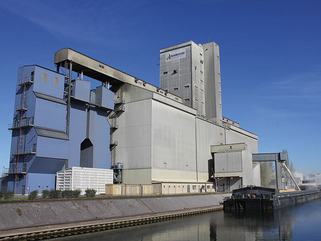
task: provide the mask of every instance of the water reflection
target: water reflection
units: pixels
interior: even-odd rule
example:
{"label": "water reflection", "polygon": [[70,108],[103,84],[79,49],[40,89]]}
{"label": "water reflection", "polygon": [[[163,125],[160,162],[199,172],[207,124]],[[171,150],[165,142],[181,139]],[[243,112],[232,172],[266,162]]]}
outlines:
{"label": "water reflection", "polygon": [[[321,199],[313,202],[308,203],[267,213],[245,213],[241,214],[225,213],[223,211],[188,217],[160,223],[117,230],[96,233],[61,239],[57,240],[88,240],[92,241],[103,240],[142,240],[146,241],[173,240],[202,240],[206,241],[227,240],[242,240],[246,241],[259,240],[307,240],[307,235],[303,229],[297,228],[304,223],[306,217],[313,221],[309,230],[310,240],[320,240],[320,235],[318,231],[321,226]],[[297,230],[294,235],[293,231],[296,226]]]}

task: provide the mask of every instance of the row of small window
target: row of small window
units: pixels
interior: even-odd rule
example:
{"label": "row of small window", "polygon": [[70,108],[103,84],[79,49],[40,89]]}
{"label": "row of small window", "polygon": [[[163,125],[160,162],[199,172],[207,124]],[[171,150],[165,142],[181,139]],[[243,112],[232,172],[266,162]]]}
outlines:
{"label": "row of small window", "polygon": [[[177,73],[178,71],[177,70],[173,70],[172,75]],[[166,72],[163,72],[163,74],[168,74],[168,71],[164,71]]]}
{"label": "row of small window", "polygon": [[[200,73],[203,74],[203,72],[204,71],[200,70]],[[196,69],[194,70],[197,70],[197,66],[193,67]]]}
{"label": "row of small window", "polygon": [[[171,72],[172,74],[173,75],[179,72],[177,70],[173,70],[173,72]],[[164,75],[169,73],[167,72],[169,71],[167,71],[163,72]],[[203,72],[204,71],[200,70],[200,73],[203,74]],[[195,71],[197,69],[196,65],[195,67]],[[201,60],[202,65],[203,63],[203,61]]]}
{"label": "row of small window", "polygon": [[[188,98],[184,99],[185,102],[190,101],[190,100],[191,99]],[[196,102],[198,102],[198,99],[195,99]],[[203,100],[201,103],[202,104],[204,104]]]}
{"label": "row of small window", "polygon": [[[195,98],[195,102],[198,102],[198,99]],[[204,104],[203,100],[202,102],[201,100],[201,104]]]}
{"label": "row of small window", "polygon": [[[195,86],[196,89],[198,89],[198,86]],[[205,91],[204,90],[200,88],[201,91]]]}
{"label": "row of small window", "polygon": [[[178,87],[174,87],[173,90],[175,91],[180,89]],[[188,88],[191,86],[189,85],[185,85],[184,88]],[[195,86],[196,90],[198,87],[199,86]],[[201,89],[199,90],[203,91],[205,90]],[[168,90],[164,90],[167,91],[168,93]]]}

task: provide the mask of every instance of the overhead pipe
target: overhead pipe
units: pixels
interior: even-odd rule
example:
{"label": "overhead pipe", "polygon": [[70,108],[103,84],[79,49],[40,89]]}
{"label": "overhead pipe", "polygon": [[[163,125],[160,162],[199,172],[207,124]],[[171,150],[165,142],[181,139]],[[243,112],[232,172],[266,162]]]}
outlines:
{"label": "overhead pipe", "polygon": [[72,63],[70,60],[69,65],[69,71],[68,86],[68,90],[67,107],[67,118],[66,123],[67,121],[66,126],[66,133],[69,139],[70,125],[70,114],[71,98],[71,87],[72,71]]}

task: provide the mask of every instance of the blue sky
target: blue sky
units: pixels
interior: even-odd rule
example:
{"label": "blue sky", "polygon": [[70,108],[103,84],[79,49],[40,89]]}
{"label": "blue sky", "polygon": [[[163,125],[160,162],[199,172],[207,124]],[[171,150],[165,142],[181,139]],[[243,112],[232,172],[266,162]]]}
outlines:
{"label": "blue sky", "polygon": [[197,43],[204,43],[214,41],[220,46],[221,63],[223,115],[240,123],[241,127],[259,135],[259,152],[279,152],[286,148],[296,171],[306,173],[321,173],[321,16],[321,0],[279,0],[192,0],[153,1],[149,0],[87,1],[54,1],[32,0],[28,1],[0,0],[0,66],[1,74],[0,163],[0,169],[8,166],[11,135],[7,128],[12,121],[17,70],[21,65],[36,64],[52,69],[56,69],[53,63],[55,51],[67,47],[76,50],[155,85],[159,86],[159,49],[192,40]]}

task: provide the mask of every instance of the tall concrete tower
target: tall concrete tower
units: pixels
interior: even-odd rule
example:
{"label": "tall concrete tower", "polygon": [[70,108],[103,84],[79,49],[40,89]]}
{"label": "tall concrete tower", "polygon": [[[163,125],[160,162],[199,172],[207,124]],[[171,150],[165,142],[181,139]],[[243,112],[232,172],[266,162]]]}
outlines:
{"label": "tall concrete tower", "polygon": [[198,115],[203,116],[217,123],[221,124],[222,118],[221,88],[220,67],[219,46],[213,42],[201,45],[201,44],[198,45],[192,41],[191,41],[160,50],[160,87],[165,90],[181,97],[186,105],[193,107],[197,110]]}

